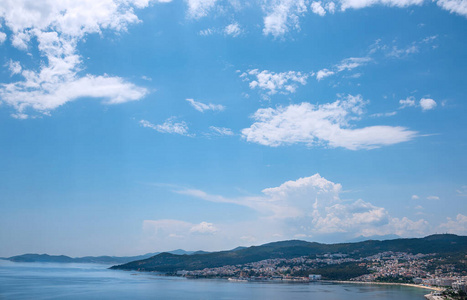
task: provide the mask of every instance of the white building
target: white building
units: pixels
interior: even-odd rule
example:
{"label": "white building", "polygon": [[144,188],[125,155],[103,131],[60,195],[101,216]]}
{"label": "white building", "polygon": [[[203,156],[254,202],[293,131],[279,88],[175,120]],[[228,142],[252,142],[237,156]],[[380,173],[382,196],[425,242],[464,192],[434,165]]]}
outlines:
{"label": "white building", "polygon": [[317,274],[310,274],[309,276],[309,280],[312,281],[314,281],[321,280],[322,276]]}

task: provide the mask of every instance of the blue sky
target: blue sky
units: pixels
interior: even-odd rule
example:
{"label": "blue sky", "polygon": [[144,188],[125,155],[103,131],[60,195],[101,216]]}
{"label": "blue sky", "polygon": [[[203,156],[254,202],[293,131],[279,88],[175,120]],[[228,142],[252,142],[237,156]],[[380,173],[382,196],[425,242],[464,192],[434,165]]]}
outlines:
{"label": "blue sky", "polygon": [[280,240],[295,239],[323,242],[341,242],[363,237],[387,236],[416,237],[445,232],[467,235],[467,129],[467,76],[467,0],[375,0],[300,1],[145,0],[45,1],[39,3],[23,0],[0,4],[1,73],[0,83],[0,257],[30,252],[72,255],[130,255],[181,248],[188,250],[219,250]]}

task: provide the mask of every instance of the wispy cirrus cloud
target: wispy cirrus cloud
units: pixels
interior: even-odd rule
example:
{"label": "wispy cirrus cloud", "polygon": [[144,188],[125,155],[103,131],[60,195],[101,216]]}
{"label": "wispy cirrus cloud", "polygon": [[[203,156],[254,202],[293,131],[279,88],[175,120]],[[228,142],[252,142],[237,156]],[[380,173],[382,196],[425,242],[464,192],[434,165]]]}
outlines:
{"label": "wispy cirrus cloud", "polygon": [[188,127],[186,123],[187,122],[182,121],[180,122],[176,122],[176,118],[174,117],[170,117],[172,118],[169,118],[162,124],[155,125],[150,122],[146,120],[140,120],[139,123],[142,127],[149,128],[153,129],[161,133],[165,133],[176,134],[187,136],[191,136],[188,131]]}
{"label": "wispy cirrus cloud", "polygon": [[[392,59],[402,59],[406,58],[410,55],[417,53],[422,49],[429,47],[433,48],[433,44],[437,37],[438,36],[431,36],[412,42],[409,46],[391,45],[383,44],[381,40],[377,40],[368,48],[366,56],[345,58],[335,65],[324,68],[316,72],[316,79],[320,81],[325,78],[347,71],[348,72],[367,65],[371,63],[375,63],[379,60]],[[358,73],[348,76],[348,78],[359,78],[362,73]]]}
{"label": "wispy cirrus cloud", "polygon": [[210,131],[209,135],[222,136],[230,136],[234,135],[234,133],[230,128],[222,127],[211,126],[209,127]]}
{"label": "wispy cirrus cloud", "polygon": [[225,106],[218,104],[214,104],[210,103],[206,104],[198,101],[194,101],[196,100],[189,98],[185,100],[190,103],[191,106],[197,110],[197,111],[202,112],[209,110],[216,111],[223,111],[225,108]]}
{"label": "wispy cirrus cloud", "polygon": [[316,74],[316,79],[319,81],[326,77],[337,74],[344,71],[350,71],[356,68],[367,64],[372,61],[372,58],[368,57],[352,57],[344,59],[340,62],[340,63],[336,65],[330,70],[325,68],[326,69],[319,70]]}

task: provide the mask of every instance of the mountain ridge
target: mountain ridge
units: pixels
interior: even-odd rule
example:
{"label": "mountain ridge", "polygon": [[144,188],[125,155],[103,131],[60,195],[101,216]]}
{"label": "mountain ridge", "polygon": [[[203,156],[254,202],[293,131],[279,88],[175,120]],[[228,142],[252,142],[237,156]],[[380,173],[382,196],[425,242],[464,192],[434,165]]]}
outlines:
{"label": "mountain ridge", "polygon": [[315,242],[310,242],[298,240],[293,240],[273,242],[258,246],[253,246],[234,251],[230,250],[226,251],[212,252],[207,254],[197,254],[189,256],[185,255],[176,255],[168,253],[161,253],[147,259],[135,261],[120,265],[112,266],[111,269],[165,272],[169,273],[184,270],[197,270],[205,268],[221,267],[227,265],[233,265],[249,263],[266,259],[283,258],[291,258],[303,256],[313,256],[331,253],[340,253],[352,256],[367,256],[382,252],[392,251],[397,252],[420,253],[452,253],[465,252],[467,255],[467,236],[459,236],[451,234],[443,234],[439,235],[432,235],[422,238],[403,238],[383,241],[369,240],[361,242],[351,243],[323,244]]}
{"label": "mountain ridge", "polygon": [[[111,264],[124,264],[132,261],[145,259],[162,253],[164,252],[156,252],[152,253],[147,253],[142,255],[132,256],[95,256],[73,257],[68,256],[64,255],[57,255],[41,254],[29,253],[0,259],[4,260],[8,260],[14,262],[40,262],[63,263],[88,263]],[[203,251],[188,251],[180,249],[178,249],[167,252],[179,255],[191,255],[195,253],[199,254],[199,252],[208,253]]]}

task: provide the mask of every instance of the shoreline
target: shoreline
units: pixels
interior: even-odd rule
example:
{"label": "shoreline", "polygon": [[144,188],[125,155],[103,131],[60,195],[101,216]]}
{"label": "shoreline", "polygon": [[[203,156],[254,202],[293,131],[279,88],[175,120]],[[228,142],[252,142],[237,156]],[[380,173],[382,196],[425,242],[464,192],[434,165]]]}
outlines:
{"label": "shoreline", "polygon": [[436,291],[440,291],[444,290],[444,288],[427,286],[415,284],[405,283],[397,283],[377,282],[371,282],[353,281],[349,281],[329,280],[321,280],[321,282],[344,284],[350,283],[351,284],[359,284],[380,285],[386,285],[401,286],[414,287],[419,288]]}

